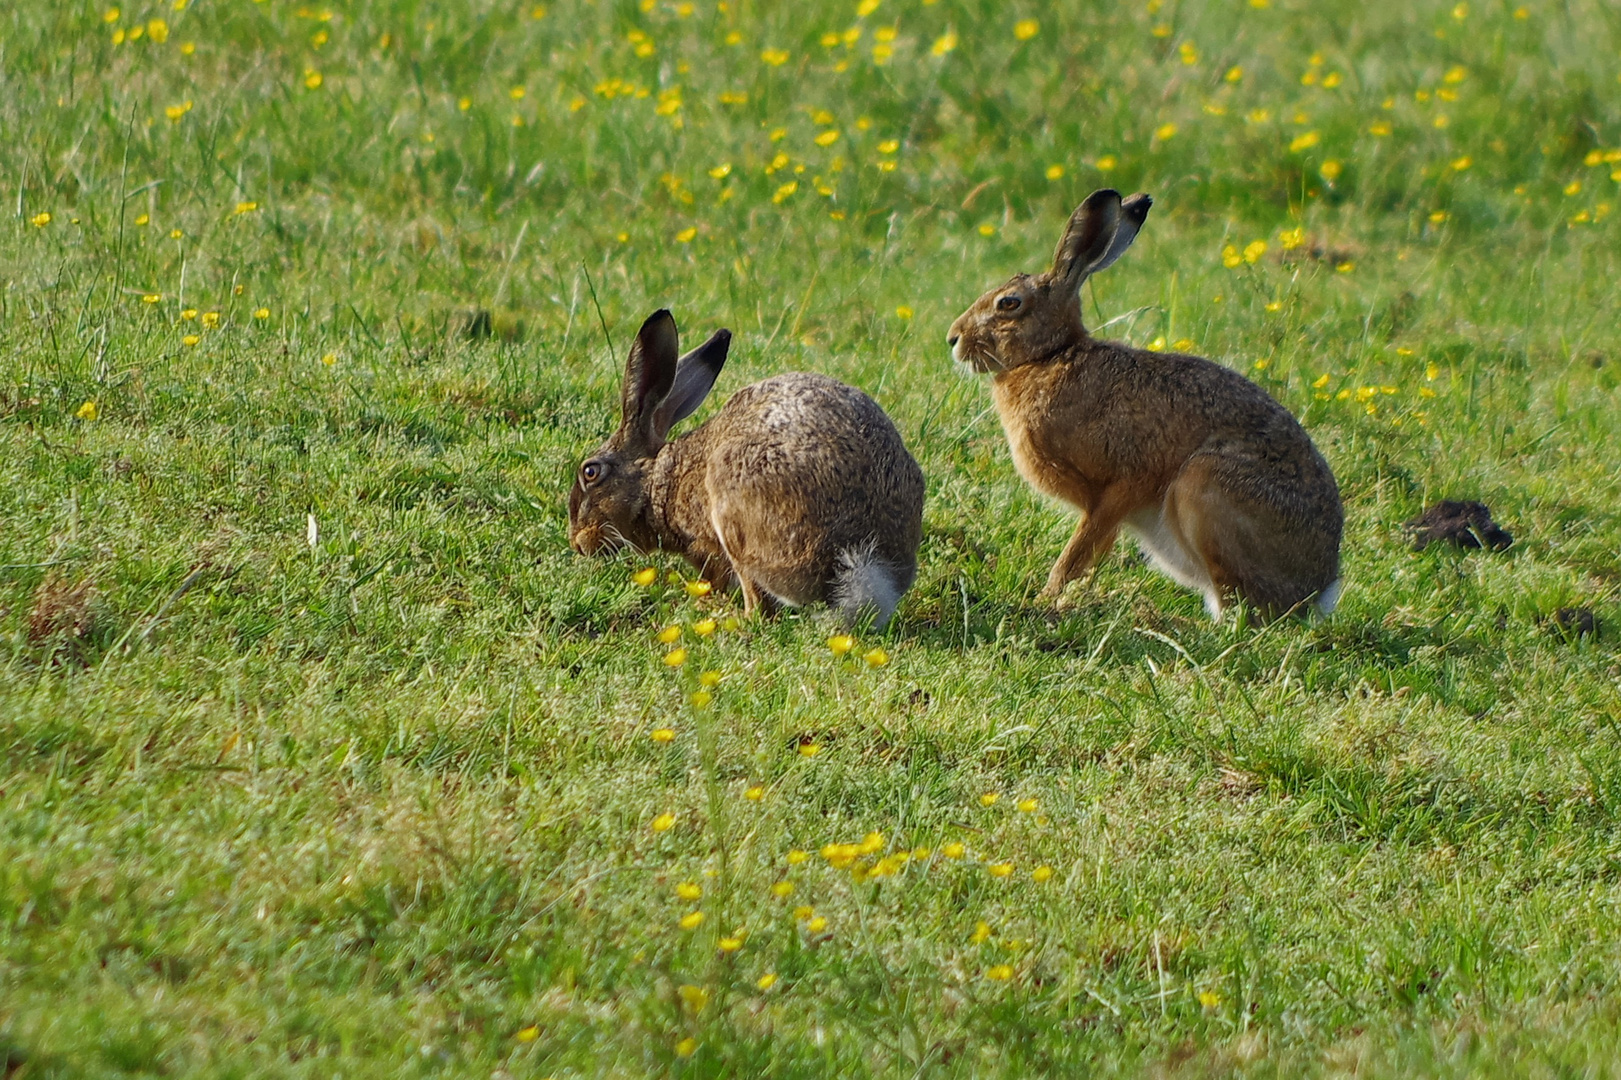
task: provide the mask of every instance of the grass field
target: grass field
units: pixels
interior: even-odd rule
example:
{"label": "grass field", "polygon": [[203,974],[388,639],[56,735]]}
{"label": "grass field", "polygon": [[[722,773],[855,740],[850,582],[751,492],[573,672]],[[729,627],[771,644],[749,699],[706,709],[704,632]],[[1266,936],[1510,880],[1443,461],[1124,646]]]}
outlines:
{"label": "grass field", "polygon": [[[180,0],[107,6],[16,0],[0,24],[0,1054],[7,1079],[64,1076],[1313,1076],[1621,1076],[1621,339],[1621,9],[1604,0],[998,4],[989,0],[672,3]],[[1199,352],[1247,372],[1304,420],[1346,494],[1345,600],[1328,622],[1220,623],[1123,545],[1059,611],[1034,600],[1074,521],[1017,480],[983,383],[953,372],[943,340],[952,317],[1010,272],[1043,269],[1069,209],[1099,185],[1156,196],[1143,238],[1082,297],[1104,335]],[[892,414],[929,478],[921,574],[890,629],[835,652],[825,611],[750,623],[671,555],[583,560],[566,547],[566,493],[578,461],[613,425],[623,353],[643,316],[667,305],[693,342],[724,324],[737,335],[715,400],[770,372],[821,370],[869,390]],[[1482,498],[1517,538],[1508,552],[1413,551],[1399,524],[1437,497]],[[1597,635],[1562,635],[1550,617],[1575,606],[1597,613]]]}

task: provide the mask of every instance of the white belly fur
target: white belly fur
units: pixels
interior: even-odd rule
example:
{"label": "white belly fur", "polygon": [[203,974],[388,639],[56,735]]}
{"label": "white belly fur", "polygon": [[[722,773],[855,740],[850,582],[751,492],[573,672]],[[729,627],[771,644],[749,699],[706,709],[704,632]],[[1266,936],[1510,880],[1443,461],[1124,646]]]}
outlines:
{"label": "white belly fur", "polygon": [[1186,548],[1165,521],[1162,507],[1152,507],[1127,517],[1122,527],[1134,537],[1154,567],[1182,585],[1203,592],[1207,609],[1213,617],[1219,619],[1221,612],[1221,598],[1201,557]]}

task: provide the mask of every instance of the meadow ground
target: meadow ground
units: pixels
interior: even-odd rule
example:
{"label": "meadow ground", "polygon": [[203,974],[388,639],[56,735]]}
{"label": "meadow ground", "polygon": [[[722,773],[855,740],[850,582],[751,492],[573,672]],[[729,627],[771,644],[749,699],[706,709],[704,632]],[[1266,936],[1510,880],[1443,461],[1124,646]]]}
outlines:
{"label": "meadow ground", "polygon": [[[443,1076],[1621,1075],[1620,513],[1621,9],[1603,0],[1007,4],[966,1],[533,3],[14,2],[0,22],[0,1049],[6,1075]],[[1060,612],[1034,599],[1073,522],[1016,479],[983,384],[953,373],[942,341],[949,320],[994,281],[1044,266],[1068,210],[1103,184],[1157,197],[1142,240],[1084,293],[1091,325],[1146,346],[1191,348],[1247,372],[1304,419],[1347,497],[1346,597],[1329,622],[1224,623],[1122,547]],[[822,370],[866,388],[892,413],[929,478],[921,574],[891,630],[836,652],[825,612],[746,623],[670,556],[587,561],[567,551],[565,493],[579,459],[612,425],[623,352],[642,317],[667,304],[692,340],[724,324],[738,335],[716,399],[769,372]],[[1413,551],[1399,524],[1439,496],[1483,498],[1517,538],[1506,552]],[[1598,613],[1598,635],[1564,636],[1549,617],[1577,605]]]}

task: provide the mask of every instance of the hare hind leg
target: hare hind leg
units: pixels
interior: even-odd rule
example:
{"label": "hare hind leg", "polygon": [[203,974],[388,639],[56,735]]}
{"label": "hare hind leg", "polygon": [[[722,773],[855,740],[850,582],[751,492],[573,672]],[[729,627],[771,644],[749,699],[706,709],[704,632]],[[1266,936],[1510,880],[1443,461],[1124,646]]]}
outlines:
{"label": "hare hind leg", "polygon": [[1222,600],[1236,593],[1268,618],[1287,613],[1314,597],[1319,587],[1306,584],[1295,530],[1267,505],[1237,495],[1230,481],[1233,465],[1243,468],[1244,462],[1220,461],[1213,455],[1199,455],[1189,462],[1167,492],[1164,517],[1187,551],[1194,554],[1208,572],[1207,606],[1218,618]]}

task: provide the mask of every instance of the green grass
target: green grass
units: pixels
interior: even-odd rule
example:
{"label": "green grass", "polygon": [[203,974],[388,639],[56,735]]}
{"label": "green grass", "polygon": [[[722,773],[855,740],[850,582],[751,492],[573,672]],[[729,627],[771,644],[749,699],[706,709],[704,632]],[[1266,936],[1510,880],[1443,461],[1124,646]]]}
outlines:
{"label": "green grass", "polygon": [[[1621,14],[1601,0],[1311,3],[1029,6],[887,0],[862,17],[852,5],[628,4],[359,3],[332,7],[222,0],[107,9],[24,0],[0,21],[0,1051],[7,1076],[432,1076],[1620,1075],[1621,1049],[1621,611],[1620,198]],[[1083,299],[1108,335],[1192,348],[1247,372],[1305,420],[1346,494],[1345,600],[1329,622],[1210,623],[1196,596],[1151,573],[1123,546],[1061,612],[1033,599],[1074,523],[1016,479],[984,386],[951,370],[944,329],[987,286],[1045,263],[1069,209],[1101,184],[1156,195],[1144,237]],[[566,549],[566,490],[579,459],[612,426],[622,352],[642,317],[662,305],[693,339],[725,324],[738,335],[716,399],[773,371],[822,370],[869,390],[894,416],[930,481],[920,575],[890,631],[834,658],[826,612],[696,636],[695,620],[738,614],[736,600],[630,582],[642,559],[582,560]],[[1399,524],[1441,496],[1483,498],[1517,538],[1505,553],[1412,552]],[[883,849],[931,852],[874,879],[817,853],[877,832]],[[1566,641],[1546,620],[1573,605],[1598,613],[1599,636]],[[675,671],[654,634],[675,622],[692,655]],[[708,710],[688,703],[702,670],[724,673]],[[455,332],[472,308],[494,313],[487,341]]]}

